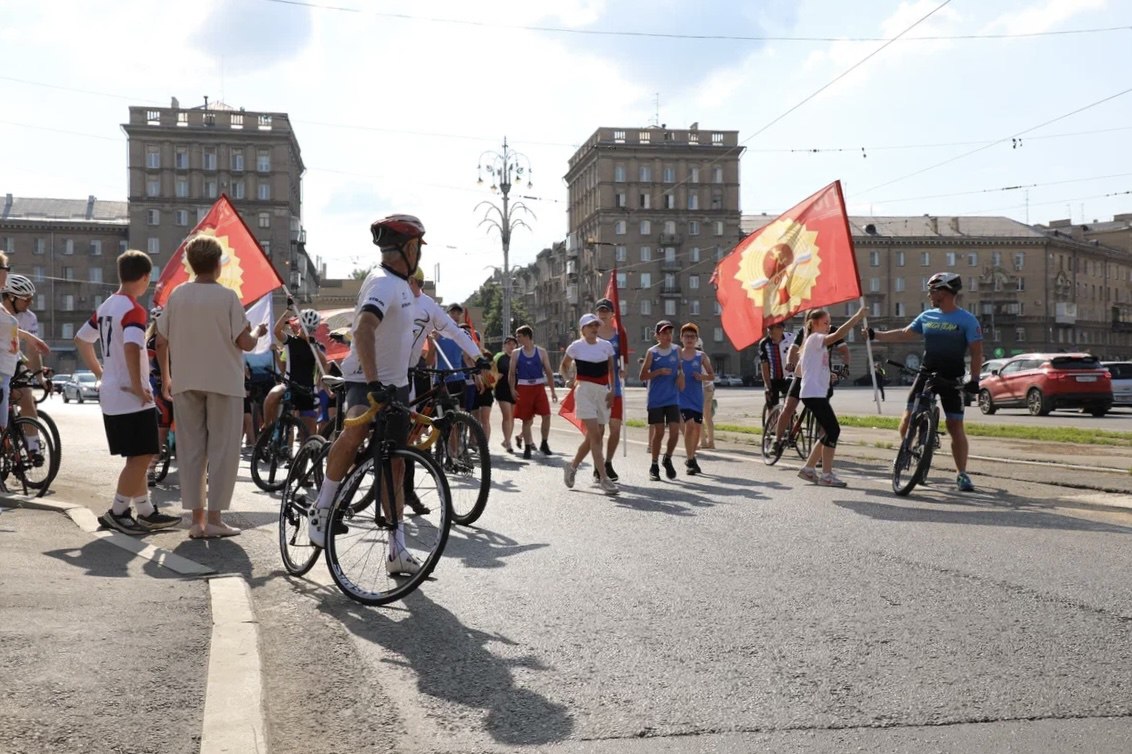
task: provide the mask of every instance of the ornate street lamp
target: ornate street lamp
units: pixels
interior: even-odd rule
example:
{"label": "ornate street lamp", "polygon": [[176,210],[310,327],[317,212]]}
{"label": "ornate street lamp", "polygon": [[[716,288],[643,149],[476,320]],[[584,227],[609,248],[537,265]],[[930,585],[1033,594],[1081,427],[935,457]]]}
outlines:
{"label": "ornate street lamp", "polygon": [[484,215],[479,225],[488,225],[488,232],[493,227],[500,233],[503,253],[503,283],[501,321],[503,332],[500,338],[504,338],[512,332],[511,311],[512,284],[509,265],[509,251],[512,231],[518,227],[532,228],[520,217],[515,217],[514,212],[525,213],[535,217],[534,213],[521,202],[510,203],[509,194],[514,180],[526,180],[527,188],[531,187],[530,176],[532,172],[529,159],[524,155],[510,149],[505,136],[501,152],[485,151],[479,159],[477,184],[483,185],[485,172],[490,179],[492,191],[502,195],[501,206],[486,200],[476,205],[475,212],[484,207]]}

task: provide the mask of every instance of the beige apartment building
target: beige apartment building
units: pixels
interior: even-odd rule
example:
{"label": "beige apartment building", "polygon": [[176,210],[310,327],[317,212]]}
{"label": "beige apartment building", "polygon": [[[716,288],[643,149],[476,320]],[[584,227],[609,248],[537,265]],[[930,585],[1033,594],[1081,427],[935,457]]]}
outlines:
{"label": "beige apartment building", "polygon": [[39,318],[40,335],[52,348],[54,355],[48,363],[60,372],[71,372],[77,367],[73,336],[107,296],[117,289],[116,256],[128,247],[128,205],[124,202],[98,200],[93,195],[86,199],[22,198],[7,194],[0,209],[0,248],[8,255],[12,271],[33,279],[37,291],[32,309]]}
{"label": "beige apartment building", "polygon": [[134,246],[150,253],[159,268],[168,262],[171,255],[221,194],[227,194],[297,300],[307,302],[318,289],[319,271],[308,255],[301,217],[303,163],[298,141],[287,114],[239,110],[218,102],[183,109],[174,97],[171,108],[129,107],[129,121],[122,126],[128,137],[129,215],[129,237]]}
{"label": "beige apartment building", "polygon": [[695,123],[688,129],[610,127],[599,127],[571,157],[565,179],[568,186],[568,236],[559,253],[555,248],[541,252],[537,262],[541,293],[535,292],[535,320],[547,323],[546,346],[553,352],[563,349],[575,336],[577,318],[603,296],[611,269],[616,268],[624,322],[631,351],[639,358],[654,341],[654,323],[665,318],[677,325],[692,320],[700,325],[704,347],[721,373],[755,373],[753,348],[739,354],[732,348],[719,325],[718,309],[710,279],[716,263],[740,240],[740,158],[745,148],[738,144],[738,131],[702,129]]}

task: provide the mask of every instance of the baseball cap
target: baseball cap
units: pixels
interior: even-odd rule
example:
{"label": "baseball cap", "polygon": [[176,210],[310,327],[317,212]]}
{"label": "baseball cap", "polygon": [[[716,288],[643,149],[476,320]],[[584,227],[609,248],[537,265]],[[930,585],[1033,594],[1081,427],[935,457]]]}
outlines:
{"label": "baseball cap", "polygon": [[580,317],[578,326],[580,330],[589,325],[594,324],[600,324],[600,320],[594,313],[586,313]]}
{"label": "baseball cap", "polygon": [[696,324],[690,322],[683,325],[680,329],[681,335],[686,331],[690,331],[695,332],[698,336],[699,330]]}
{"label": "baseball cap", "polygon": [[425,274],[422,268],[418,265],[411,277],[419,283],[423,283],[425,280]]}
{"label": "baseball cap", "polygon": [[612,312],[615,309],[611,300],[607,298],[602,298],[595,303],[594,308],[595,311],[599,309],[605,308]]}
{"label": "baseball cap", "polygon": [[454,302],[447,307],[446,311],[449,312],[456,310],[463,312],[465,310],[461,304]]}
{"label": "baseball cap", "polygon": [[670,328],[675,329],[671,321],[666,320],[662,320],[656,323],[654,331],[658,334],[665,328]]}

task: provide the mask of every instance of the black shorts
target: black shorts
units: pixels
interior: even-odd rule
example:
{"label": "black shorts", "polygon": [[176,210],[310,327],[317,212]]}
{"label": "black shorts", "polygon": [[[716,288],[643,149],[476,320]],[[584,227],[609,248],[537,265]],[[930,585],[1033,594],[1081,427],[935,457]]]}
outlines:
{"label": "black shorts", "polygon": [[690,409],[680,409],[680,413],[682,420],[686,422],[691,421],[698,424],[703,424],[703,412]]}
{"label": "black shorts", "polygon": [[305,390],[291,389],[291,395],[293,408],[301,412],[315,411],[318,407],[318,402],[313,393],[313,386],[303,386]]}
{"label": "black shorts", "polygon": [[678,424],[681,420],[680,411],[677,405],[670,405],[647,409],[647,421],[649,425]]}
{"label": "black shorts", "polygon": [[787,398],[800,399],[801,381],[799,377],[794,377],[791,381],[787,394]]}
{"label": "black shorts", "polygon": [[475,408],[490,408],[494,403],[493,389],[486,389],[481,392],[476,392],[476,397]]}
{"label": "black shorts", "polygon": [[[398,446],[405,446],[407,440],[409,427],[409,416],[405,412],[391,411],[381,415],[385,418],[384,437],[395,441]],[[367,385],[363,383],[357,383],[349,382],[347,386],[345,401],[347,411],[355,406],[369,407]],[[396,388],[396,400],[407,404],[410,390],[408,385]]]}
{"label": "black shorts", "polygon": [[[962,421],[964,417],[964,404],[961,389],[938,388],[937,392],[945,417]],[[910,410],[918,394],[922,391],[924,382],[928,377],[920,373],[915,379],[910,390],[907,401],[907,406]]]}
{"label": "black shorts", "polygon": [[133,413],[113,415],[103,415],[105,431],[110,454],[128,457],[155,455],[159,453],[157,412],[154,407]]}
{"label": "black shorts", "polygon": [[792,379],[786,378],[781,379],[772,379],[766,386],[766,392],[769,393],[768,400],[769,405],[773,406],[777,405],[780,399],[787,395],[792,386]]}
{"label": "black shorts", "polygon": [[506,377],[501,377],[494,388],[494,396],[496,401],[515,404],[515,400]]}

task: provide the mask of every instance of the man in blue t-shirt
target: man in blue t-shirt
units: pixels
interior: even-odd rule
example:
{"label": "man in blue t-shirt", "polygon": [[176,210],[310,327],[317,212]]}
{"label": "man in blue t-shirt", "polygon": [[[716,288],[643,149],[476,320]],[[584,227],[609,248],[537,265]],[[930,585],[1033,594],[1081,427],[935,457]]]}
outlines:
{"label": "man in blue t-shirt", "polygon": [[[978,321],[971,313],[959,307],[955,301],[962,286],[962,278],[956,273],[945,272],[933,275],[928,281],[929,295],[933,308],[922,312],[905,329],[880,332],[866,327],[868,339],[883,342],[911,342],[924,338],[923,369],[954,379],[962,378],[966,369],[965,356],[970,351],[970,373],[973,377],[962,389],[973,394],[978,392],[978,376],[983,362],[982,334]],[[941,389],[938,393],[944,413],[958,475],[957,486],[960,491],[974,491],[974,486],[967,472],[968,442],[963,425],[964,405],[959,389]],[[922,373],[913,384],[900,427],[901,437],[906,433],[910,408],[926,377]]]}

